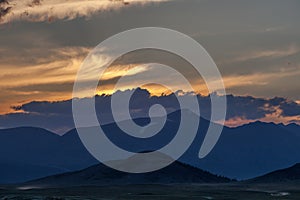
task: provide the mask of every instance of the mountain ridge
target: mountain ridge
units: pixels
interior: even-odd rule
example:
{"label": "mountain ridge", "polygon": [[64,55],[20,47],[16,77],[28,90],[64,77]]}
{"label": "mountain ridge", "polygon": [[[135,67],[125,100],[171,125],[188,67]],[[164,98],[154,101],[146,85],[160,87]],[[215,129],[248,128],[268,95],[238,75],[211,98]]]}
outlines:
{"label": "mountain ridge", "polygon": [[[198,159],[198,153],[209,124],[207,120],[200,118],[200,124],[198,132],[195,139],[190,147],[179,161],[209,172],[235,179],[243,180],[256,177],[278,169],[287,167],[300,162],[300,136],[297,125],[292,125],[293,131],[292,131],[279,124],[259,122],[246,125],[234,128],[224,127],[223,132],[218,142],[215,147],[209,155],[203,159]],[[96,159],[92,157],[82,144],[75,128],[61,136],[41,128],[22,127],[4,130],[0,130],[0,164],[0,183],[11,183],[22,182],[55,174],[79,170],[99,163]],[[140,152],[149,150],[147,146],[154,150],[158,149],[170,141],[173,137],[172,133],[176,133],[180,118],[177,111],[168,119],[164,129],[154,138],[140,140],[126,136],[114,123],[103,126],[112,141],[121,147],[134,152]],[[136,120],[141,124],[149,122],[148,118],[141,118]],[[123,143],[128,140],[128,144]]]}

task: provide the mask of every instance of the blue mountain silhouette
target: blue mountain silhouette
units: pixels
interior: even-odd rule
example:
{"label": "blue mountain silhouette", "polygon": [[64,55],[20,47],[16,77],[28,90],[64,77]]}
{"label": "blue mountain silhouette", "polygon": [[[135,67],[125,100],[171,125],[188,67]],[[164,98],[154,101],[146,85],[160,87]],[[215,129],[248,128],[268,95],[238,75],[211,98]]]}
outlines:
{"label": "blue mountain silhouette", "polygon": [[[285,168],[294,164],[300,162],[300,135],[298,125],[287,126],[280,124],[257,122],[252,123],[235,128],[231,128],[225,127],[219,141],[211,153],[203,159],[198,159],[198,153],[210,121],[201,118],[197,135],[193,143],[186,153],[181,157],[179,161],[215,174],[231,178],[242,179],[253,178],[278,169]],[[55,134],[40,128],[26,127],[0,130],[0,184],[22,182],[55,174],[79,170],[99,163],[89,153],[82,144],[76,130],[74,129],[61,136]],[[161,132],[151,138],[145,139],[140,139],[132,138],[122,132],[115,123],[110,124],[103,126],[107,136],[116,144],[125,149],[136,152],[155,150],[163,146],[171,140],[176,133],[180,120],[180,110],[168,115],[168,120]],[[149,122],[149,118],[141,118],[135,120],[137,124],[144,125]],[[196,115],[191,115],[191,117],[199,117]]]}

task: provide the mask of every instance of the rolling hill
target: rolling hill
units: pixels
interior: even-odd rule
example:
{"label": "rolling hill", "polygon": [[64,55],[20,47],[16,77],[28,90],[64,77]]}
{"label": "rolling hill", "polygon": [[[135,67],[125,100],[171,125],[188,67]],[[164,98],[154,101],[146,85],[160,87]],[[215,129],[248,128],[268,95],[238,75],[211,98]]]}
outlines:
{"label": "rolling hill", "polygon": [[[67,173],[51,176],[44,178],[28,182],[22,185],[22,187],[63,187],[86,186],[126,185],[147,184],[167,184],[190,183],[226,183],[231,181],[230,179],[214,175],[210,173],[188,165],[176,161],[169,166],[157,171],[146,173],[135,173],[137,174],[121,172],[110,168],[102,164],[96,165],[83,170]],[[159,162],[163,159],[168,159],[164,156],[159,157],[151,159],[152,162]],[[134,156],[124,161],[125,163],[130,165],[134,159]]]}
{"label": "rolling hill", "polygon": [[250,180],[247,182],[258,183],[277,183],[286,182],[284,183],[291,182],[296,182],[300,183],[300,163],[299,163],[297,164],[296,164],[291,167],[285,169],[277,170],[273,172],[267,174]]}

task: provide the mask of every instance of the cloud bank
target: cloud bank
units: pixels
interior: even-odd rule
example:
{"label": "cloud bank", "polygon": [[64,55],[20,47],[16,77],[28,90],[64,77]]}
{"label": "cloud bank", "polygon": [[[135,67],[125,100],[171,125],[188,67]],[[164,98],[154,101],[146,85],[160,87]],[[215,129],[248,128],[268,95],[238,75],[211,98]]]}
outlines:
{"label": "cloud bank", "polygon": [[[271,99],[257,98],[250,96],[241,96],[227,95],[227,110],[226,125],[231,126],[238,126],[247,123],[260,120],[261,121],[269,122],[286,123],[284,124],[296,123],[300,124],[300,104],[290,100],[283,98],[276,97]],[[4,115],[0,115],[0,127],[4,128],[20,126],[36,126],[45,128],[53,131],[57,133],[62,133],[74,127],[72,115],[72,101],[70,100],[53,102],[47,101],[34,101],[13,108],[20,113],[12,113]],[[130,111],[132,118],[148,117],[148,112],[151,105],[160,104],[166,108],[167,113],[173,112],[179,109],[179,104],[174,94],[158,96],[152,96],[147,90],[143,89],[137,88],[130,103]],[[111,95],[95,96],[96,108],[98,115],[99,121],[103,124],[114,122],[114,119],[111,114],[110,105]],[[201,117],[208,119],[210,118],[210,96],[205,96],[197,95],[200,107]],[[180,98],[190,99],[193,93],[185,93],[181,91],[178,91]],[[130,91],[129,90],[124,91],[117,91],[118,98]],[[85,99],[80,99],[80,101],[85,101]],[[213,96],[218,94],[209,94]],[[123,113],[117,113],[121,115]]]}

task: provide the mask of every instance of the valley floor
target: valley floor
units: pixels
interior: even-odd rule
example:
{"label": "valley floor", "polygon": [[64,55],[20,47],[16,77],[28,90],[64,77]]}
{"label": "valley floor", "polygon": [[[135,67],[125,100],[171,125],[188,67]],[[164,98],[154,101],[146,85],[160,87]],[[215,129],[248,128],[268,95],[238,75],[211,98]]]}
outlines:
{"label": "valley floor", "polygon": [[141,199],[149,200],[156,199],[170,200],[183,199],[187,199],[208,200],[212,199],[227,200],[254,200],[252,199],[259,200],[278,200],[282,199],[287,200],[296,200],[300,199],[300,187],[292,184],[288,185],[285,184],[281,185],[262,185],[230,184],[220,184],[206,185],[200,184],[202,185],[139,185],[121,186],[99,187],[80,187],[70,188],[48,189],[32,189],[24,188],[14,189],[10,188],[4,189],[0,189],[0,200],[28,200],[32,199],[37,200],[76,200],[80,199],[91,200],[104,199],[102,200],[117,199],[130,200]]}

